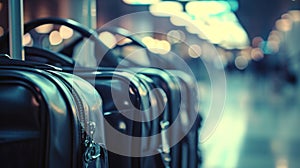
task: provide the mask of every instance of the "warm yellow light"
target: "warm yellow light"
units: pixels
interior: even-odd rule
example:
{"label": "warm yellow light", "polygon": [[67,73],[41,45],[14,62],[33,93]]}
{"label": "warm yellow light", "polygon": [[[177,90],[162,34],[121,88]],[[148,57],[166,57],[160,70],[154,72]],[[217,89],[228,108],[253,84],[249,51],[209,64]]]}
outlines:
{"label": "warm yellow light", "polygon": [[56,31],[52,31],[49,36],[49,41],[51,45],[58,45],[63,41],[62,37],[61,37],[59,32],[55,30]]}
{"label": "warm yellow light", "polygon": [[282,158],[281,158],[277,160],[276,163],[276,168],[288,168],[289,166],[288,165],[288,161],[286,159]]}
{"label": "warm yellow light", "polygon": [[158,53],[163,54],[168,54],[166,53],[170,52],[171,48],[171,46],[169,42],[165,40],[163,40],[159,42],[159,46],[160,52]]}
{"label": "warm yellow light", "polygon": [[117,43],[117,41],[115,37],[112,33],[106,31],[104,32],[103,32],[99,34],[99,38],[107,47],[111,49],[115,47]]}
{"label": "warm yellow light", "polygon": [[249,48],[242,49],[239,54],[239,56],[243,56],[243,57],[248,59],[246,60],[250,60],[251,58],[251,54],[252,48],[251,47],[247,47]]}
{"label": "warm yellow light", "polygon": [[171,46],[169,42],[165,40],[161,40],[155,39],[149,36],[147,36],[143,38],[142,41],[145,44],[149,51],[154,52],[152,53],[162,54],[166,54],[171,51]]}
{"label": "warm yellow light", "polygon": [[284,32],[286,32],[290,30],[291,30],[292,26],[292,24],[290,20],[288,19],[282,19],[284,18],[277,20],[276,22],[276,26],[277,30]]}
{"label": "warm yellow light", "polygon": [[155,16],[170,16],[174,15],[183,11],[183,5],[182,7],[181,3],[174,1],[163,1],[161,2],[152,4],[149,8],[150,13]]}
{"label": "warm yellow light", "polygon": [[275,41],[279,43],[280,43],[282,36],[281,38],[281,33],[279,31],[275,30],[274,30],[270,32],[268,39],[270,41]]}
{"label": "warm yellow light", "polygon": [[255,47],[259,47],[262,42],[264,41],[262,37],[256,36],[258,37],[254,37],[252,40],[252,46]]}
{"label": "warm yellow light", "polygon": [[2,10],[3,6],[2,2],[0,2],[0,12]]}
{"label": "warm yellow light", "polygon": [[251,51],[251,58],[256,61],[257,61],[261,60],[264,56],[263,51],[259,48],[253,48]]}
{"label": "warm yellow light", "polygon": [[159,0],[123,0],[124,3],[132,5],[140,5],[151,4],[156,3],[161,1]]}
{"label": "warm yellow light", "polygon": [[1,37],[4,33],[4,29],[1,25],[0,27],[0,35]]}
{"label": "warm yellow light", "polygon": [[291,16],[291,17],[294,22],[300,22],[300,10],[292,10],[288,12]]}
{"label": "warm yellow light", "polygon": [[236,57],[235,61],[235,65],[239,70],[243,70],[248,66],[248,62],[247,58],[246,58],[242,56],[237,56],[239,57]]}
{"label": "warm yellow light", "polygon": [[190,16],[184,12],[176,12],[171,15],[170,16],[170,21],[173,25],[178,26],[184,26],[188,24],[191,24],[192,20]]}
{"label": "warm yellow light", "polygon": [[73,34],[73,30],[70,28],[66,26],[62,25],[59,30],[60,35],[63,39],[67,39],[71,38]]}
{"label": "warm yellow light", "polygon": [[188,50],[189,56],[193,58],[197,58],[201,56],[202,52],[202,50],[200,46],[196,44],[194,44],[190,46]]}
{"label": "warm yellow light", "polygon": [[154,48],[155,44],[155,42],[153,38],[149,36],[145,36],[147,37],[142,38],[142,42],[146,45],[148,49],[150,48]]}
{"label": "warm yellow light", "polygon": [[39,26],[34,29],[39,33],[43,34],[48,33],[53,29],[53,24],[46,24]]}
{"label": "warm yellow light", "polygon": [[230,6],[226,1],[222,2],[212,1],[191,1],[186,4],[186,11],[190,14],[195,15],[193,16],[209,15],[216,14],[228,11],[230,11],[231,7]]}
{"label": "warm yellow light", "polygon": [[169,42],[174,44],[175,43],[180,43],[178,42],[183,41],[185,40],[185,36],[184,32],[183,32],[180,30],[172,30],[167,33],[167,38]]}
{"label": "warm yellow light", "polygon": [[23,37],[23,45],[26,46],[26,45],[30,45],[31,41],[32,43],[32,38],[30,34],[28,33],[26,33]]}

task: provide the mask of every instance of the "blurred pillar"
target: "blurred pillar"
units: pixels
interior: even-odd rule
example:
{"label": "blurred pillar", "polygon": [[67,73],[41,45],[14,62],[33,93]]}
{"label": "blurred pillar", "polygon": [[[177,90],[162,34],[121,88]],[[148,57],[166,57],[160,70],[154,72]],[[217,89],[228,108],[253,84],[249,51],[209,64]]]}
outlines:
{"label": "blurred pillar", "polygon": [[[64,5],[69,8],[70,12],[70,18],[74,19],[75,20],[88,27],[89,28],[96,29],[97,24],[97,20],[96,13],[97,15],[96,6],[96,0],[73,0],[71,1],[70,0],[61,3],[69,3]],[[62,8],[61,10],[63,10]]]}

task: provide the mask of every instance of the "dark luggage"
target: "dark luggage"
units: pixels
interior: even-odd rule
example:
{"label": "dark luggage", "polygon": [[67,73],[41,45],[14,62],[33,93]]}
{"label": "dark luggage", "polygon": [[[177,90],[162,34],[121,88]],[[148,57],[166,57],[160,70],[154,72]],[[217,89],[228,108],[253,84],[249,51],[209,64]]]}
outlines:
{"label": "dark luggage", "polygon": [[[116,50],[115,52],[120,58],[127,59],[127,57],[120,54],[128,46],[136,46],[145,50],[144,60],[148,60],[150,62],[145,66],[151,67],[151,66],[164,68],[165,70],[154,68],[147,68],[140,64],[141,65],[136,66],[135,58],[141,57],[140,55],[136,57],[129,57],[129,59],[126,63],[130,66],[127,68],[132,70],[132,67],[144,67],[142,68],[134,68],[133,71],[141,73],[148,76],[154,80],[156,84],[160,86],[166,92],[170,109],[170,126],[175,120],[177,116],[180,122],[176,123],[175,130],[181,130],[180,133],[171,131],[168,137],[169,143],[172,147],[171,150],[172,156],[171,167],[199,167],[202,161],[199,143],[199,130],[201,127],[202,118],[199,112],[198,102],[199,102],[197,85],[195,80],[194,80],[186,73],[177,69],[172,63],[162,56],[149,52],[143,42],[133,36],[133,34],[125,29],[118,27],[105,27],[98,30],[98,33],[107,31],[129,39],[129,43],[117,45],[111,50]],[[178,144],[174,146],[175,140],[182,139]],[[183,137],[183,139],[181,135],[187,135]],[[190,123],[194,123],[191,126]]]}
{"label": "dark luggage", "polygon": [[[153,136],[161,132],[160,122],[163,121],[168,113],[164,109],[165,92],[159,91],[149,93],[154,84],[150,78],[141,75],[138,77],[128,72],[117,72],[106,69],[97,72],[78,72],[78,69],[75,73],[88,81],[94,84],[99,93],[103,99],[103,104],[104,116],[109,125],[106,125],[106,139],[108,150],[112,150],[109,153],[109,163],[111,167],[165,167],[165,163],[163,158],[157,151],[161,149],[162,141],[161,135],[151,139],[151,141],[147,140],[136,141],[133,137],[142,137]],[[108,131],[113,129],[129,137],[124,137],[114,132]],[[148,153],[153,153],[153,156],[144,156]]]}
{"label": "dark luggage", "polygon": [[[198,167],[201,162],[198,145],[199,137],[198,131],[200,127],[201,117],[198,113],[198,109],[193,108],[197,105],[196,92],[197,92],[193,83],[187,82],[187,74],[183,75],[178,72],[170,73],[169,71],[153,68],[146,68],[137,74],[137,78],[143,78],[144,75],[147,79],[139,79],[139,83],[146,83],[145,86],[148,85],[148,91],[154,88],[161,88],[166,95],[168,104],[165,108],[164,116],[159,116],[161,117],[158,121],[167,123],[164,128],[161,127],[159,122],[141,123],[131,121],[122,116],[120,111],[124,110],[123,112],[127,110],[129,116],[133,109],[148,101],[141,101],[133,95],[130,95],[129,101],[133,103],[132,107],[128,106],[124,106],[124,102],[114,102],[108,90],[113,90],[120,95],[120,99],[125,100],[129,99],[121,96],[128,94],[128,90],[125,89],[120,92],[120,88],[124,88],[125,85],[118,81],[112,79],[113,71],[116,69],[106,69],[100,68],[100,72],[102,73],[102,77],[99,78],[101,82],[94,85],[104,99],[104,113],[110,124],[119,131],[128,135],[145,136],[153,134],[153,129],[157,132],[164,132],[165,143],[158,141],[154,143],[158,144],[165,145],[164,152],[160,146],[160,152],[161,156],[157,155],[152,157],[138,158],[125,157],[111,152],[109,154],[110,163],[111,167],[148,167],[152,167],[152,164],[157,165],[153,167],[160,167],[159,165],[166,167]],[[62,67],[74,67],[74,61],[66,61],[65,56],[61,55],[63,59],[61,60],[53,59],[53,57],[46,58],[47,63],[55,65],[62,65]],[[65,49],[61,52],[68,55],[71,57],[76,43],[75,41],[74,46],[69,46]],[[127,68],[125,69],[117,69],[118,72],[134,73],[142,69],[133,69]],[[164,130],[168,129],[177,118],[179,122],[175,126],[175,130],[174,128],[166,133]],[[116,64],[105,62],[101,66],[115,67]],[[127,147],[129,153],[131,149],[130,143],[123,142],[122,144]],[[127,130],[121,129],[119,127],[121,122],[125,123]],[[141,67],[135,63],[128,61],[128,67],[135,66]],[[103,76],[103,71],[112,71],[107,73],[108,77],[104,81]],[[31,57],[30,59],[36,58],[39,62],[42,55],[39,54],[35,57]],[[184,124],[188,122],[194,122],[192,128]],[[89,76],[88,73],[80,73],[83,78]],[[115,57],[111,57],[111,59],[119,60],[125,58],[116,59]],[[155,58],[156,62],[160,62],[158,57]],[[115,110],[115,113],[107,112],[111,110]],[[116,108],[116,106],[121,107],[121,110]],[[146,129],[144,129],[146,125],[150,127]],[[182,137],[180,136],[186,133],[186,136]],[[178,139],[182,139],[177,144]],[[130,78],[126,79],[130,82]],[[136,96],[140,93],[136,92]],[[92,83],[92,80],[87,80]],[[173,148],[169,149],[170,145]],[[31,50],[30,48],[26,50]]]}
{"label": "dark luggage", "polygon": [[101,99],[94,88],[90,84],[78,77],[65,73],[60,72],[53,68],[46,65],[0,58],[0,103],[1,107],[0,112],[0,163],[2,167],[47,167],[52,168],[63,167],[107,167],[107,155],[104,147],[104,143],[103,127],[103,123],[99,114],[103,114],[101,108],[102,104]]}
{"label": "dark luggage", "polygon": [[[145,136],[151,136],[161,132],[161,122],[168,121],[169,112],[165,109],[164,105],[166,98],[164,91],[162,90],[150,93],[148,92],[157,87],[154,81],[150,78],[141,74],[136,77],[133,73],[122,71],[118,72],[108,68],[94,70],[87,68],[74,68],[64,66],[64,71],[75,74],[92,83],[103,99],[103,113],[107,122],[105,128],[107,128],[108,124],[113,126],[113,128],[127,135],[140,137]],[[106,140],[108,149],[112,146],[119,146],[119,148],[124,148],[123,151],[128,152],[122,155],[131,156],[133,150],[140,151],[138,155],[143,156],[145,152],[152,150],[153,151],[157,150],[156,155],[138,158],[123,156],[109,151],[109,163],[110,167],[166,167],[170,164],[164,160],[166,154],[161,155],[158,151],[162,149],[162,137],[160,136],[152,142],[140,142],[146,144],[146,145],[133,144],[125,139],[120,138],[117,142],[114,135],[110,132],[106,132]],[[26,57],[36,56],[42,58],[47,58],[50,56],[54,56],[57,54],[47,50],[37,48],[25,47]],[[123,116],[125,113],[133,118],[144,118],[145,122],[135,122]],[[61,54],[58,54],[56,59],[52,58],[52,60],[59,60]],[[153,118],[157,117],[157,120],[147,119],[149,115]],[[149,113],[144,116],[139,115],[140,112]],[[120,123],[127,128],[120,128]],[[146,110],[151,107],[149,111]],[[38,54],[34,53],[37,51]],[[135,117],[131,115],[136,115]]]}

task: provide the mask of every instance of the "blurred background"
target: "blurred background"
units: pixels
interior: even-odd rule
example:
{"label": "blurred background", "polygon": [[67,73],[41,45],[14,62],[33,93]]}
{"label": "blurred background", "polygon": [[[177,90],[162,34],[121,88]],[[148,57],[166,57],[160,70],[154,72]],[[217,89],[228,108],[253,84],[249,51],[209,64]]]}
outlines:
{"label": "blurred background", "polygon": [[[54,17],[71,18],[90,28],[97,29],[103,27],[118,26],[128,30],[145,44],[151,53],[160,55],[172,61],[171,52],[179,55],[190,67],[199,84],[201,111],[204,118],[208,115],[210,106],[211,82],[203,61],[213,62],[217,56],[222,64],[215,64],[216,68],[225,70],[226,78],[226,98],[222,115],[216,127],[209,138],[201,139],[201,144],[203,159],[202,168],[267,168],[295,168],[300,167],[300,91],[299,87],[300,69],[300,0],[229,0],[225,1],[199,0],[166,1],[162,0],[35,0],[24,0],[24,23],[42,17]],[[41,27],[40,32],[48,31],[49,37],[45,43],[50,47],[55,48],[73,35],[71,30],[59,30],[60,34],[51,33],[51,28]],[[8,30],[8,0],[0,0],[0,37]],[[105,32],[98,37],[110,48],[114,47],[117,36]],[[34,45],[31,35],[25,35],[23,41],[24,45]],[[130,49],[122,51],[124,55]]]}

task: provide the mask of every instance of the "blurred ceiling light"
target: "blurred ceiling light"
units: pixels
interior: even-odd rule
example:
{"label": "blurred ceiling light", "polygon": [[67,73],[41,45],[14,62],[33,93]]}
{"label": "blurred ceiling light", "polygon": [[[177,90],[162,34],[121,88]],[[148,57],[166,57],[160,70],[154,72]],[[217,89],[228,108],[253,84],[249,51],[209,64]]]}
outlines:
{"label": "blurred ceiling light", "polygon": [[183,11],[183,7],[181,3],[176,1],[163,1],[161,2],[155,3],[150,6],[149,9],[150,13],[155,16],[159,16],[168,17],[174,15]]}
{"label": "blurred ceiling light", "polygon": [[163,40],[158,43],[159,45],[160,50],[160,54],[166,54],[170,52],[171,48],[171,46],[169,42],[165,40]]}
{"label": "blurred ceiling light", "polygon": [[157,3],[161,1],[159,0],[123,0],[124,3],[132,5],[147,5]]}
{"label": "blurred ceiling light", "polygon": [[239,53],[240,56],[244,56],[243,57],[248,59],[249,61],[251,58],[251,54],[252,48],[251,47],[247,47],[249,48],[242,49]]}
{"label": "blurred ceiling light", "polygon": [[268,37],[268,41],[275,41],[279,43],[280,43],[281,39],[281,33],[280,32],[276,30],[272,30],[269,35]]}
{"label": "blurred ceiling light", "polygon": [[63,41],[62,37],[61,37],[59,32],[55,30],[56,31],[52,31],[49,36],[49,41],[51,45],[58,45]]}
{"label": "blurred ceiling light", "polygon": [[106,31],[104,32],[102,32],[99,34],[99,38],[107,47],[111,49],[115,47],[117,43],[116,37],[111,33]]}
{"label": "blurred ceiling light", "polygon": [[267,48],[269,49],[270,53],[270,54],[277,53],[279,50],[280,46],[280,42],[271,40],[270,40],[268,41],[267,42]]}
{"label": "blurred ceiling light", "polygon": [[[191,1],[186,4],[185,8],[188,13],[195,16],[204,15],[214,15],[219,14],[225,12],[229,12],[232,10],[236,10],[237,6],[237,1],[231,1],[231,4],[227,2],[228,1]],[[233,8],[230,6],[234,6],[234,8]],[[230,5],[232,4],[236,4],[234,5]]]}
{"label": "blurred ceiling light", "polygon": [[278,31],[274,30],[270,32],[267,43],[267,47],[271,50],[272,53],[277,53],[279,51],[281,40],[280,33]]}
{"label": "blurred ceiling light", "polygon": [[197,19],[191,22],[191,24],[186,25],[186,29],[189,33],[196,34],[202,39],[207,40],[212,43],[214,44],[218,44],[223,47],[227,49],[241,49],[245,48],[249,46],[249,41],[247,33],[235,18],[234,16],[233,19],[235,20],[222,20],[221,21],[219,17],[208,17],[204,19]]}
{"label": "blurred ceiling light", "polygon": [[26,46],[26,45],[30,45],[31,41],[32,43],[32,38],[30,34],[28,33],[26,33],[23,37],[23,45]]}
{"label": "blurred ceiling light", "polygon": [[191,23],[192,21],[192,19],[187,13],[183,12],[175,12],[174,14],[170,15],[170,21],[173,25],[178,26],[184,26]]}
{"label": "blurred ceiling light", "polygon": [[254,37],[252,40],[252,46],[255,47],[259,47],[262,41],[263,42],[264,41],[262,37],[256,36],[258,37]]}
{"label": "blurred ceiling light", "polygon": [[187,27],[185,27],[188,32],[192,34],[196,34],[200,36],[200,38],[205,39],[207,39],[206,34],[205,36],[204,31],[205,33],[208,28],[209,30],[209,26],[200,20],[196,20],[187,25],[184,25]]}
{"label": "blurred ceiling light", "polygon": [[155,39],[149,36],[147,36],[143,38],[142,41],[147,47],[148,50],[154,53],[159,54],[166,54],[171,51],[171,46],[169,42],[165,40],[161,40]]}
{"label": "blurred ceiling light", "polygon": [[175,44],[173,43],[178,43],[185,40],[185,36],[184,32],[183,32],[180,30],[172,30],[168,32],[167,35],[167,39],[170,43]]}
{"label": "blurred ceiling light", "polygon": [[154,45],[155,47],[154,40],[152,37],[148,36],[145,36],[147,37],[142,38],[142,42],[148,47],[146,48],[153,48]]}
{"label": "blurred ceiling light", "polygon": [[253,48],[251,51],[251,58],[256,61],[257,61],[261,60],[264,56],[263,51],[259,48]]}
{"label": "blurred ceiling light", "polygon": [[236,57],[235,62],[235,66],[240,70],[244,70],[248,65],[248,61],[245,57],[241,56],[237,56],[239,57]]}
{"label": "blurred ceiling light", "polygon": [[292,21],[292,17],[289,13],[285,13],[281,15],[282,20],[283,19],[287,19]]}
{"label": "blurred ceiling light", "polygon": [[288,168],[289,166],[288,165],[288,161],[286,159],[282,158],[281,158],[277,160],[276,163],[276,168]]}
{"label": "blurred ceiling light", "polygon": [[193,58],[197,58],[201,56],[202,52],[202,50],[200,46],[196,44],[194,44],[190,46],[188,50],[188,52],[189,56]]}
{"label": "blurred ceiling light", "polygon": [[44,34],[49,33],[53,28],[53,24],[45,24],[40,26],[39,26],[35,28],[35,31],[39,33]]}
{"label": "blurred ceiling light", "polygon": [[288,19],[282,19],[284,18],[277,20],[275,24],[275,25],[277,29],[278,30],[283,32],[287,32],[287,31],[291,30],[292,26],[292,24],[290,20]]}
{"label": "blurred ceiling light", "polygon": [[291,16],[293,21],[296,22],[300,22],[300,10],[292,10],[288,12]]}
{"label": "blurred ceiling light", "polygon": [[72,37],[74,32],[73,31],[72,29],[66,26],[62,25],[59,29],[59,32],[62,38],[64,39],[68,39]]}
{"label": "blurred ceiling light", "polygon": [[1,37],[4,33],[4,29],[1,25],[0,27],[0,35]]}

